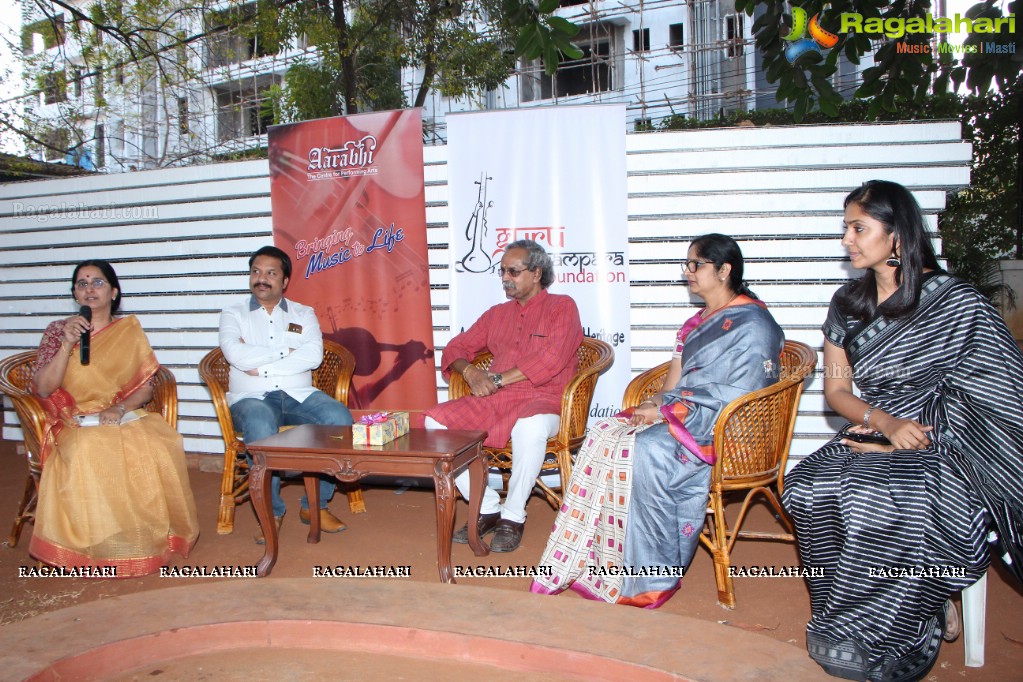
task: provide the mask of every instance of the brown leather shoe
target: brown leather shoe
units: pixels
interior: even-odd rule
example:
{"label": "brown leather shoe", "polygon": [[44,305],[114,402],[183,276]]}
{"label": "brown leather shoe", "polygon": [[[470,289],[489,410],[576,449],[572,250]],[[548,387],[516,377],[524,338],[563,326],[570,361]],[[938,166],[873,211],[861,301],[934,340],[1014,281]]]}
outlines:
{"label": "brown leather shoe", "polygon": [[[265,545],[265,537],[261,526],[257,528],[257,529],[253,537],[255,544],[260,545]],[[283,522],[283,516],[275,516],[274,519],[277,531],[279,532]]]}
{"label": "brown leather shoe", "polygon": [[[330,510],[322,507],[319,512],[320,531],[326,533],[336,533],[345,530],[347,527],[345,523],[332,514]],[[306,525],[310,525],[310,517],[309,510],[305,509],[301,509],[299,514],[300,522]]]}
{"label": "brown leather shoe", "polygon": [[[496,512],[489,514],[480,514],[478,518],[478,532],[481,539],[486,535],[494,531],[501,517],[500,512]],[[468,521],[462,527],[453,533],[452,538],[452,542],[460,544],[468,544]]]}
{"label": "brown leather shoe", "polygon": [[511,552],[518,548],[521,541],[524,528],[524,523],[517,523],[506,519],[502,519],[497,523],[495,535],[490,546],[491,551],[500,553]]}

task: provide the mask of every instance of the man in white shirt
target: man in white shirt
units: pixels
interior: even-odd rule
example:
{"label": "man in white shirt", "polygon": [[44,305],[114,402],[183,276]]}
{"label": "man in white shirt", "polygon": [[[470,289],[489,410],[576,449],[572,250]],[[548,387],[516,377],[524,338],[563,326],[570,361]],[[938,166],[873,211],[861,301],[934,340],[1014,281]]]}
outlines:
{"label": "man in white shirt", "polygon": [[[310,307],[285,299],[283,295],[291,276],[291,261],[285,251],[268,245],[255,252],[249,262],[251,296],[244,301],[222,310],[219,326],[219,344],[230,367],[228,400],[234,424],[245,442],[260,440],[278,432],[280,426],[305,424],[351,425],[353,417],[345,406],[312,386],[311,370],[321,365],[323,354],[322,334],[314,310]],[[323,532],[334,533],[346,529],[345,524],[334,516],[327,507],[335,489],[334,478],[320,477],[320,527]],[[279,530],[286,511],[280,492],[280,475],[274,472],[271,487],[273,516]],[[308,499],[303,495],[300,513],[302,523],[309,524]],[[260,529],[255,536],[256,544],[263,544],[264,538]]]}

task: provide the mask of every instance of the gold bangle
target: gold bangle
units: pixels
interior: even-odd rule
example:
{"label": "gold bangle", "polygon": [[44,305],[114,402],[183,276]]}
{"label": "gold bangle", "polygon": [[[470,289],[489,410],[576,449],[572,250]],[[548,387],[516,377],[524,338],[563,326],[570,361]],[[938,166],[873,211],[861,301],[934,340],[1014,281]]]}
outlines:
{"label": "gold bangle", "polygon": [[65,345],[63,341],[62,340],[61,346],[61,350],[63,350],[69,358],[73,355],[73,350],[74,346],[72,345],[68,346],[65,350]]}
{"label": "gold bangle", "polygon": [[650,404],[656,408],[658,404],[651,400],[645,400],[640,403],[639,406],[640,407],[646,404]]}

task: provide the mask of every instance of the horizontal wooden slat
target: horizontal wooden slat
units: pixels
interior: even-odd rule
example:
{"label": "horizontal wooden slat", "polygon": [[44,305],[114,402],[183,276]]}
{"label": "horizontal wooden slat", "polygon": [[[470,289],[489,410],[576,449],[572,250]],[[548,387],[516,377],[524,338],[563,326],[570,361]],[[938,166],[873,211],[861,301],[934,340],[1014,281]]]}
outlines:
{"label": "horizontal wooden slat", "polygon": [[[840,243],[843,199],[850,189],[871,178],[892,179],[913,189],[933,233],[945,201],[945,191],[968,183],[971,147],[960,140],[959,122],[932,122],[719,129],[631,134],[626,136],[632,353],[615,361],[631,365],[634,374],[667,360],[676,329],[698,309],[681,280],[680,263],[693,236],[717,231],[736,237],[747,258],[746,278],[756,293],[768,304],[788,337],[821,349],[820,327],[835,289],[858,273],[850,268]],[[125,293],[124,310],[139,315],[161,362],[175,373],[179,387],[179,426],[188,451],[219,455],[224,451],[209,395],[196,370],[199,359],[216,343],[220,309],[247,293],[247,259],[253,250],[272,241],[268,169],[265,159],[235,163],[0,185],[0,357],[35,347],[47,323],[76,309],[69,295],[71,267],[84,258],[102,257],[115,262]],[[447,147],[424,147],[429,276],[437,361],[450,338]],[[807,381],[791,452],[796,459],[813,451],[842,423],[825,405],[819,373]],[[4,439],[20,437],[10,404],[5,406]],[[448,393],[438,370],[435,378],[440,400]],[[495,277],[494,303],[504,300]]]}

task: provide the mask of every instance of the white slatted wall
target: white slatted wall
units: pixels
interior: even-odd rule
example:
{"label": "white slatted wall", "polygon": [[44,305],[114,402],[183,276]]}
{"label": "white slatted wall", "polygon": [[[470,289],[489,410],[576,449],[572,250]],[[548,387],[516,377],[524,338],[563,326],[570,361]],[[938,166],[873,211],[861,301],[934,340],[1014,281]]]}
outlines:
{"label": "white slatted wall", "polygon": [[[692,237],[712,231],[736,236],[747,259],[747,278],[754,291],[769,304],[788,337],[821,348],[821,327],[832,292],[853,275],[839,242],[842,200],[852,188],[873,177],[897,181],[913,189],[934,230],[947,190],[968,184],[971,146],[961,140],[958,122],[746,128],[627,135],[629,237],[632,281],[630,319],[634,344],[631,358],[618,357],[637,373],[665,360],[676,329],[694,310],[680,281],[680,262]],[[195,369],[200,358],[216,343],[219,310],[247,291],[247,257],[272,239],[267,161],[244,162],[93,177],[0,185],[0,357],[35,348],[47,323],[74,310],[68,283],[75,262],[101,257],[114,262],[124,290],[123,310],[138,315],[161,362],[175,373],[179,387],[179,426],[189,453],[221,453],[223,447],[210,399]],[[450,337],[448,309],[446,146],[425,148],[427,216],[435,342],[440,350]],[[806,386],[791,454],[808,455],[834,428],[834,416],[828,424],[819,375]],[[4,439],[20,439],[13,410],[5,402]],[[439,396],[443,400],[446,390],[438,375]],[[502,300],[495,282],[494,302]]]}

